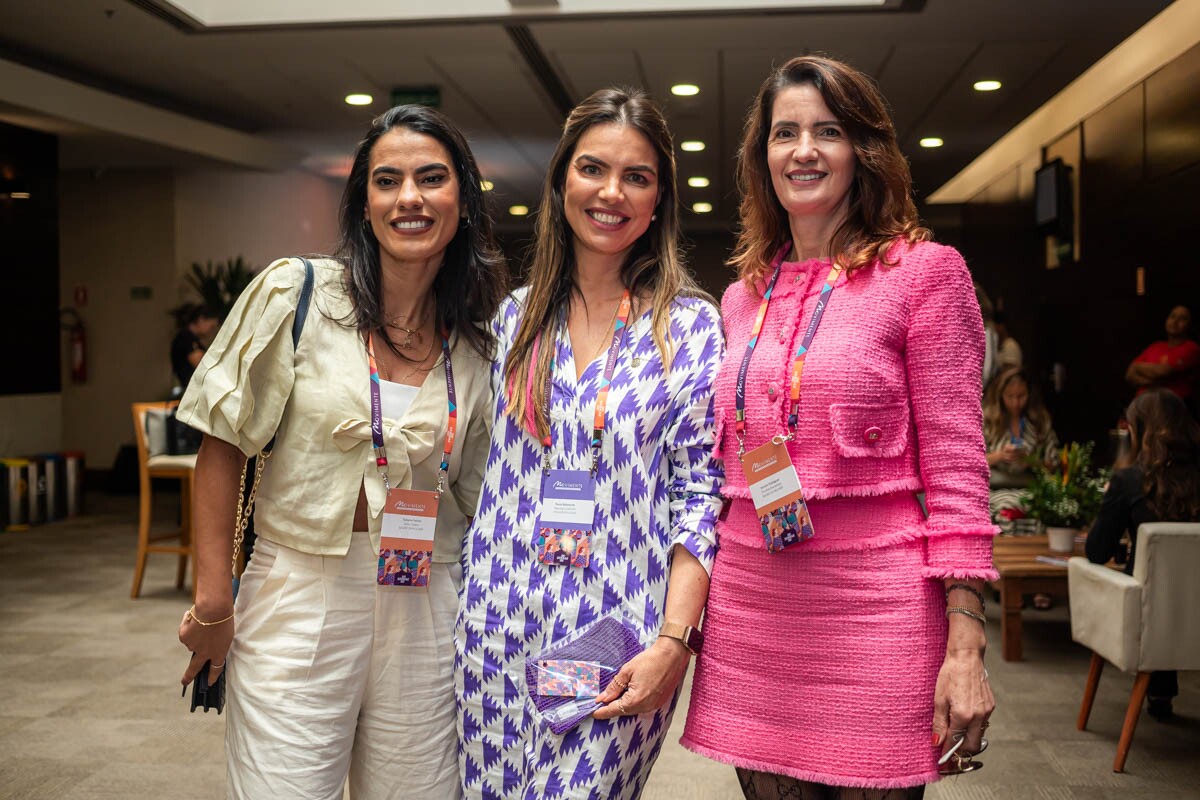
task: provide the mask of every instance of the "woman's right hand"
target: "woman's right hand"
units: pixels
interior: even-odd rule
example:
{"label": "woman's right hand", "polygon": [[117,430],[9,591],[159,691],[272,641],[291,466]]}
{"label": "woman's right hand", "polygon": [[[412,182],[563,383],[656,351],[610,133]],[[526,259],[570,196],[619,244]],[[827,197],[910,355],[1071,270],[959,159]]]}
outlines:
{"label": "woman's right hand", "polygon": [[[181,679],[182,685],[187,686],[200,671],[206,661],[210,661],[209,682],[213,683],[225,666],[227,655],[233,639],[235,630],[235,622],[232,617],[233,611],[231,607],[224,610],[215,610],[202,613],[194,607],[186,611],[179,628],[179,640],[193,654]],[[202,625],[197,622],[196,617],[207,622],[228,619],[218,624]]]}

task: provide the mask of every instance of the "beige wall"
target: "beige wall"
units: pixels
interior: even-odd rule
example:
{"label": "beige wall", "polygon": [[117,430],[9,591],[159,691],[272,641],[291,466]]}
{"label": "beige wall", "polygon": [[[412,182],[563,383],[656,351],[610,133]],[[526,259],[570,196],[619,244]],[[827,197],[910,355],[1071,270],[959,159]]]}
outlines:
{"label": "beige wall", "polygon": [[[86,286],[89,302],[80,312],[87,329],[88,380],[82,385],[72,384],[64,372],[62,399],[62,446],[85,451],[90,467],[108,469],[121,443],[132,441],[130,402],[166,398],[170,388],[167,352],[173,325],[167,311],[175,302],[174,178],[168,170],[112,170],[94,174],[87,171],[62,173],[60,181],[60,269],[62,304],[71,305],[75,286]],[[150,287],[150,299],[132,299],[132,287]]]}
{"label": "beige wall", "polygon": [[62,403],[60,394],[32,394],[0,397],[0,457],[22,456],[42,452],[51,452],[61,449],[62,431]]}
{"label": "beige wall", "polygon": [[176,178],[175,233],[177,265],[180,276],[190,269],[191,263],[224,260],[241,254],[252,267],[259,268],[280,257],[318,252],[330,253],[336,243],[338,206],[342,184],[318,176],[299,172],[271,174],[230,171],[181,172]]}
{"label": "beige wall", "polygon": [[[0,398],[0,452],[21,453],[37,450],[82,449],[92,468],[108,469],[121,445],[133,443],[130,402],[167,398],[173,385],[167,352],[174,329],[168,310],[190,296],[181,277],[194,261],[221,260],[240,255],[257,268],[280,256],[331,250],[336,240],[336,216],[341,186],[324,178],[298,172],[278,174],[224,171],[174,173],[168,170],[112,170],[101,172],[63,172],[60,183],[60,271],[62,304],[72,305],[75,286],[86,286],[89,300],[82,312],[88,335],[88,382],[82,385],[71,384],[64,370],[62,394]],[[150,299],[131,299],[132,287],[150,287]]]}

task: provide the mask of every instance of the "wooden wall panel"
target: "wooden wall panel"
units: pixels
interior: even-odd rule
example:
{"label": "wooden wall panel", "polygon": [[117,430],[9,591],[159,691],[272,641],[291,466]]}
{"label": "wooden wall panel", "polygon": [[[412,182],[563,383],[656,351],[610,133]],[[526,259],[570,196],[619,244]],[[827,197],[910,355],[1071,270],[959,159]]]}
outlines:
{"label": "wooden wall panel", "polygon": [[1150,179],[1159,178],[1200,162],[1200,45],[1198,45],[1145,80],[1146,98],[1146,160]]}

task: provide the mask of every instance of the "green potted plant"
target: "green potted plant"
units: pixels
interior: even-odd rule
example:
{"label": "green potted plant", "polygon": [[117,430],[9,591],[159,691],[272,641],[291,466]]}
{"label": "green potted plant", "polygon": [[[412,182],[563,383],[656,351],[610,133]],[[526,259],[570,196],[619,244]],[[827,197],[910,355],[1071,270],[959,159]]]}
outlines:
{"label": "green potted plant", "polygon": [[240,294],[254,277],[255,272],[240,255],[221,262],[207,261],[205,265],[194,263],[185,280],[199,295],[203,304],[219,315],[219,319],[223,322]]}
{"label": "green potted plant", "polygon": [[1051,549],[1064,552],[1073,550],[1075,532],[1080,528],[1088,526],[1098,513],[1110,470],[1095,468],[1092,463],[1093,442],[1080,443],[1074,442],[1063,446],[1049,466],[1039,460],[1032,463],[1033,480],[1022,495],[1022,503],[1028,516],[1039,520],[1046,529]]}

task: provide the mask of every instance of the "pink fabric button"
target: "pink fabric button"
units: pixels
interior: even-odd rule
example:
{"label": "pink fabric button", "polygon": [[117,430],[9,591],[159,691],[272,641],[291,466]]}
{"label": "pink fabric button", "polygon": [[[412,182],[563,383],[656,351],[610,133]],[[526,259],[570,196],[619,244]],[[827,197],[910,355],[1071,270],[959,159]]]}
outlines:
{"label": "pink fabric button", "polygon": [[864,431],[863,438],[867,441],[873,443],[877,442],[882,437],[882,429],[876,426],[872,426]]}
{"label": "pink fabric button", "polygon": [[767,386],[766,392],[769,397],[773,398],[778,394],[778,389],[775,384],[771,384]]}

